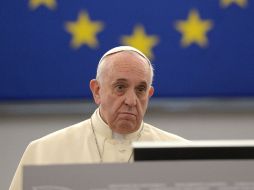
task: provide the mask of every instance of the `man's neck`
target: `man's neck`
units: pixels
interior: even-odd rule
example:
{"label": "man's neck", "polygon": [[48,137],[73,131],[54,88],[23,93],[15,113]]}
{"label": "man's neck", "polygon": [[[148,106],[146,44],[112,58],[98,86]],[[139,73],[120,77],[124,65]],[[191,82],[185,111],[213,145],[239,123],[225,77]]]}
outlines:
{"label": "man's neck", "polygon": [[124,140],[124,135],[123,134],[115,133],[117,132],[112,132],[112,138],[117,140],[121,140],[119,141]]}

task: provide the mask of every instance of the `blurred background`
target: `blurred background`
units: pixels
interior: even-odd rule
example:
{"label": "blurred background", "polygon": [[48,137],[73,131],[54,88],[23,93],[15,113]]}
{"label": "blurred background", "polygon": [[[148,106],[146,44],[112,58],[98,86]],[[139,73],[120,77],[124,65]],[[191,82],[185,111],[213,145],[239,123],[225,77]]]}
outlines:
{"label": "blurred background", "polygon": [[190,140],[199,139],[254,139],[254,12],[254,1],[248,0],[187,0],[127,1],[111,0],[103,1],[95,0],[91,1],[85,0],[62,1],[57,0],[0,1],[0,152],[0,189],[8,189],[10,183],[22,154],[29,142],[57,130],[89,118],[96,106],[93,102],[89,88],[89,81],[95,77],[97,63],[102,55],[108,50],[115,46],[124,45],[134,46],[145,53],[151,60],[155,69],[155,76],[154,80],[155,94],[151,100],[145,121],[165,130],[179,135]]}

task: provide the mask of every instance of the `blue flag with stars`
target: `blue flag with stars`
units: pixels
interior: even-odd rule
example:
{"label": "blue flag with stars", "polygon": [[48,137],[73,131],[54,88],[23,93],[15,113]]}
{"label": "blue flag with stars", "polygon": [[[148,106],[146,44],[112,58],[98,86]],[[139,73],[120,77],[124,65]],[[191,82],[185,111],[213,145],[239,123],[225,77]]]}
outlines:
{"label": "blue flag with stars", "polygon": [[155,68],[154,84],[156,97],[254,97],[254,1],[248,0],[172,0],[168,1],[164,0],[152,1],[141,0],[137,1],[132,0],[126,1],[111,0],[103,1],[95,0],[91,1],[85,0],[68,1],[54,0],[14,0],[10,1],[2,1],[0,8],[0,22],[1,26],[0,33],[0,101],[11,100],[27,100],[92,98],[89,88],[89,81],[95,77],[97,64],[100,58],[105,52],[113,47],[121,45],[128,45],[136,47],[150,58]]}

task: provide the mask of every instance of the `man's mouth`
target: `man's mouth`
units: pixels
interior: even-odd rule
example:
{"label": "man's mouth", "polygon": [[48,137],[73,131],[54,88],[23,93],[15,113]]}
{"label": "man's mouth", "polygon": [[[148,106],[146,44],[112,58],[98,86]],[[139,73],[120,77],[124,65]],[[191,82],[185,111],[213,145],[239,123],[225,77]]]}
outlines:
{"label": "man's mouth", "polygon": [[131,120],[136,119],[137,115],[136,117],[136,114],[129,112],[121,112],[119,115],[120,118],[127,120]]}
{"label": "man's mouth", "polygon": [[129,112],[120,112],[120,114],[125,114],[123,115],[127,114],[125,115],[131,115],[136,116],[136,114]]}

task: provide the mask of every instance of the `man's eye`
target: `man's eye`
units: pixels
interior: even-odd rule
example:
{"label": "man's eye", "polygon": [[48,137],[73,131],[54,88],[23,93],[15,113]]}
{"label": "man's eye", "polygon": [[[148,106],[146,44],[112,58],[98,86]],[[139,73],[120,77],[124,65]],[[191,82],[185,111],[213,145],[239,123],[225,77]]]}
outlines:
{"label": "man's eye", "polygon": [[138,92],[142,93],[145,92],[146,92],[146,88],[144,87],[139,87],[137,88]]}
{"label": "man's eye", "polygon": [[121,91],[124,90],[124,86],[122,85],[117,85],[116,88],[117,91]]}

